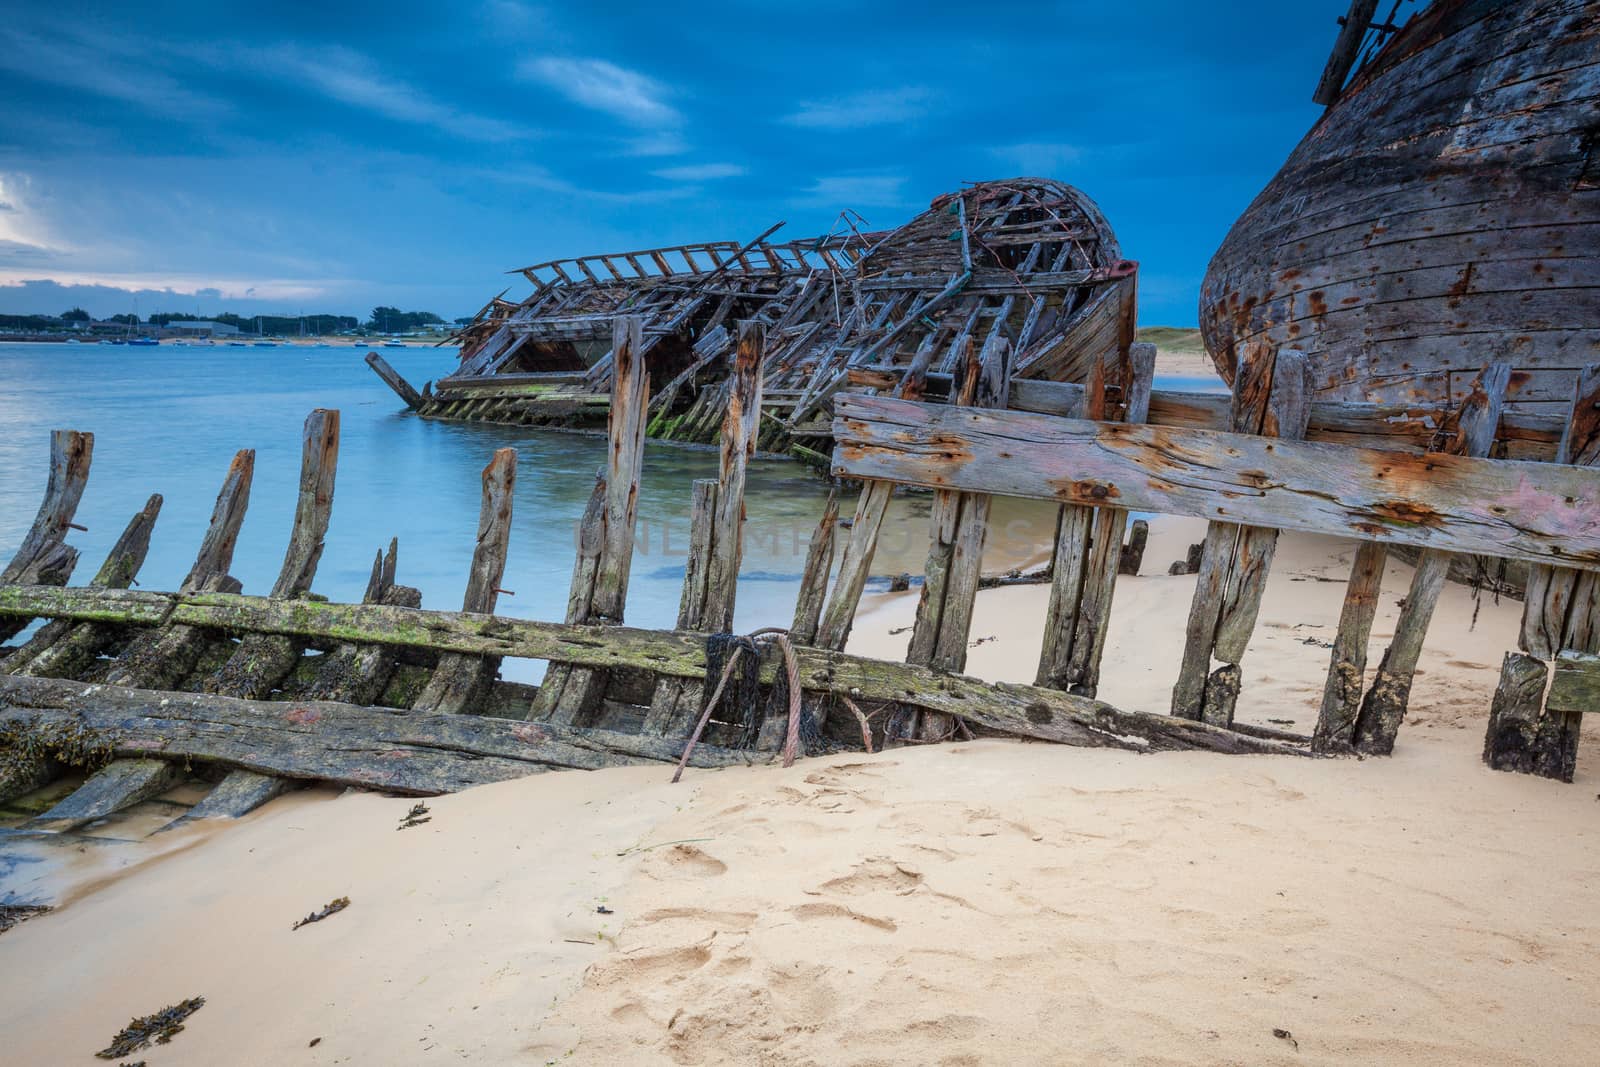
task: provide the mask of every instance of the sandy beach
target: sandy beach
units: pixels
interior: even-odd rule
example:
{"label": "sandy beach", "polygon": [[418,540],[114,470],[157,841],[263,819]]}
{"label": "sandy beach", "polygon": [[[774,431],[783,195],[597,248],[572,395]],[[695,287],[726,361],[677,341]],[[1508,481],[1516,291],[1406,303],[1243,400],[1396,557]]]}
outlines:
{"label": "sandy beach", "polygon": [[[0,938],[6,1062],[87,1065],[128,1018],[198,994],[208,1001],[172,1043],[141,1053],[151,1065],[482,1062],[543,1064],[1588,1063],[1600,1030],[1590,1009],[1600,975],[1600,919],[1588,905],[1600,864],[1591,737],[1573,785],[1489,771],[1477,759],[1500,651],[1512,645],[1520,604],[1474,602],[1464,586],[1445,590],[1396,757],[1369,761],[1112,752],[993,740],[803,760],[794,767],[692,772],[676,787],[661,768],[555,773],[429,800],[429,823],[395,831],[413,801],[315,791],[288,796],[235,825],[191,831],[141,861],[107,873],[82,846],[63,862],[85,866],[64,906]],[[1283,541],[1246,666],[1240,717],[1306,731],[1315,717],[1351,544],[1295,535]],[[1162,519],[1154,528],[1143,576],[1120,581],[1101,697],[1126,707],[1165,711],[1193,579],[1164,574],[1201,526]],[[1032,680],[1046,587],[1021,585],[980,594],[969,671],[989,679]],[[852,650],[901,655],[916,592],[877,597],[857,621]],[[1374,661],[1388,637],[1411,570],[1391,563],[1374,637]],[[290,923],[346,894],[350,908],[298,931]]]}

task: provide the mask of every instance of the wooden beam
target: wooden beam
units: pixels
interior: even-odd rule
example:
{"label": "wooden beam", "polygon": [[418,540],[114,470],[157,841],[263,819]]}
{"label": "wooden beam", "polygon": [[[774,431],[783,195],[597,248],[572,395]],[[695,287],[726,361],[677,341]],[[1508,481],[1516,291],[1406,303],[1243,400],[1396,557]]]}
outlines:
{"label": "wooden beam", "polygon": [[[126,689],[53,679],[7,678],[0,681],[0,721],[73,721],[106,737],[118,759],[104,773],[108,780],[76,801],[87,785],[39,820],[53,829],[69,828],[95,818],[171,786],[189,760],[212,762],[263,775],[308,780],[413,795],[433,795],[556,768],[586,769],[677,760],[683,742],[477,716],[427,714],[326,702],[253,701],[214,695]],[[760,757],[706,746],[695,751],[692,765],[715,766],[756,762]]]}
{"label": "wooden beam", "polygon": [[374,351],[370,351],[364,360],[378,375],[403,401],[409,409],[414,411],[423,406],[423,397],[380,355]]}
{"label": "wooden beam", "polygon": [[1600,570],[1600,473],[1579,468],[1428,453],[1423,455],[1275,440],[1239,434],[1099,423],[1012,412],[968,410],[846,394],[834,423],[834,473],[839,476],[1175,514],[1545,563],[1555,558],[1585,570]]}
{"label": "wooden beam", "polygon": [[[703,677],[706,661],[703,635],[430,611],[383,605],[354,605],[212,593],[182,596],[141,591],[37,586],[0,586],[0,614],[57,617],[135,625],[175,624],[226,631],[278,633],[321,645],[344,642],[548,660],[596,669],[631,667],[692,678]],[[918,706],[1024,736],[1072,744],[1140,750],[1199,749],[1227,752],[1300,752],[1169,716],[1125,711],[1091,699],[1032,686],[998,684],[918,666],[880,661],[824,649],[800,647],[796,651],[804,688]],[[779,668],[773,652],[763,662],[762,680],[769,683]]]}
{"label": "wooden beam", "polygon": [[1347,78],[1359,55],[1364,37],[1378,6],[1378,0],[1352,0],[1348,14],[1340,20],[1341,28],[1334,47],[1312,96],[1312,102],[1327,107],[1337,101]]}

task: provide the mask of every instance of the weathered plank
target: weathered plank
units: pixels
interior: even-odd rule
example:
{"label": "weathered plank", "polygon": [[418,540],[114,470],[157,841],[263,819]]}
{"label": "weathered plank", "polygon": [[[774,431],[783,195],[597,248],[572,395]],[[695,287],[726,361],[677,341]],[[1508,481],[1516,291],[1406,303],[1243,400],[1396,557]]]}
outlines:
{"label": "weathered plank", "polygon": [[[1082,590],[1074,620],[1073,644],[1067,658],[1065,683],[1070,692],[1092,697],[1097,693],[1100,666],[1107,640],[1116,577],[1121,563],[1123,542],[1128,520],[1128,511],[1115,507],[1099,507],[1091,523]],[[1122,416],[1124,423],[1142,423],[1148,414],[1156,357],[1155,345],[1133,344],[1126,347],[1128,355],[1121,385],[1123,391]]]}
{"label": "weathered plank", "polygon": [[[178,588],[180,596],[206,588],[239,588],[228,575],[240,527],[247,511],[254,466],[255,451],[246,449],[235,454],[216,500],[208,526],[191,569]],[[178,625],[167,625],[164,617],[149,621],[164,624],[135,637],[121,652],[106,678],[112,684],[166,689],[172,688],[193,669],[211,635]]]}
{"label": "weathered plank", "polygon": [[221,818],[229,819],[240,818],[285,792],[292,785],[288,779],[241,769],[231,770],[198,804],[162,830],[171,829],[183,824],[206,819]]}
{"label": "weathered plank", "polygon": [[[718,481],[714,479],[697,479],[692,484],[691,530],[677,628],[681,631],[704,631],[704,615],[717,509]],[[702,711],[703,684],[692,679],[660,675],[653,692],[651,706],[642,726],[642,733],[655,736],[687,736]]]}
{"label": "weathered plank", "polygon": [[[28,641],[0,663],[0,673],[22,673],[58,677],[71,675],[88,666],[116,637],[117,629],[96,624],[74,624],[64,620],[53,620],[44,626]],[[102,588],[128,588],[146,558],[154,525],[164,501],[158,493],[148,499],[144,508],[130,520],[90,584]]]}
{"label": "weathered plank", "polygon": [[[303,430],[302,459],[296,508],[284,559],[270,596],[290,600],[308,594],[318,568],[330,519],[336,477],[340,422],[338,410],[316,409],[306,419]],[[202,682],[204,691],[235,697],[264,698],[289,674],[302,650],[293,642],[280,636],[253,634],[243,637],[236,651],[215,674]]]}
{"label": "weathered plank", "polygon": [[1124,508],[1323,533],[1539,563],[1556,558],[1584,570],[1600,570],[1600,473],[1580,468],[1430,453],[1415,455],[1195,430],[1099,423],[1021,413],[966,410],[845,394],[838,400],[834,472],[841,476],[1085,504],[1111,503]]}
{"label": "weathered plank", "polygon": [[831,595],[825,607],[817,631],[816,646],[837,651],[844,647],[869,573],[879,534],[894,487],[891,482],[869,481],[862,488]]}
{"label": "weathered plank", "polygon": [[[76,563],[77,551],[66,544],[64,539],[73,519],[88,477],[93,451],[93,435],[76,431],[52,431],[49,469],[46,488],[38,512],[22,542],[5,568],[0,571],[0,582],[21,582],[65,585]],[[0,643],[8,640],[27,627],[29,619],[7,619],[0,622]]]}
{"label": "weathered plank", "polygon": [[[1491,707],[1483,754],[1483,761],[1494,769],[1533,774],[1546,687],[1550,673],[1544,661],[1520,652],[1507,652]],[[1571,781],[1572,768],[1568,766],[1565,780]],[[1557,678],[1562,676],[1558,667]]]}
{"label": "weathered plank", "polygon": [[[71,830],[116,813],[170,789],[183,778],[183,766],[164,760],[141,758],[118,758],[91,776],[77,789],[27,824],[29,828],[57,832]],[[59,687],[82,685],[55,679],[29,679],[15,678],[8,681],[28,684],[19,686],[26,691],[32,685]],[[5,717],[16,715],[15,711],[0,712]],[[86,723],[88,729],[97,729],[94,725]]]}
{"label": "weathered plank", "polygon": [[[1597,603],[1597,574],[1547,566],[1530,567],[1518,644],[1529,656],[1547,662],[1561,651],[1595,652],[1600,646],[1600,607]],[[1538,774],[1570,782],[1575,769],[1582,712],[1547,706],[1528,720],[1523,702],[1516,702],[1504,716],[1492,714],[1484,747],[1484,762],[1496,769]],[[1600,365],[1588,365],[1576,375],[1567,425],[1557,450],[1556,462],[1589,467],[1600,465]],[[1519,680],[1510,673],[1517,665],[1507,658],[1501,688],[1517,692]]]}
{"label": "weathered plank", "polygon": [[808,544],[794,616],[790,631],[791,640],[800,645],[814,644],[828,587],[835,547],[839,508],[837,487],[829,491],[822,515]]}
{"label": "weathered plank", "polygon": [[[360,704],[376,704],[395,671],[397,661],[393,649],[380,645],[363,645],[344,643],[327,652],[318,663],[316,675],[298,696],[304,699],[337,701]],[[415,588],[396,584],[398,558],[398,539],[391,539],[387,553],[378,552],[362,603],[383,604],[415,608],[421,606],[421,592]]]}
{"label": "weathered plank", "polygon": [[378,375],[403,401],[409,409],[414,411],[423,407],[423,398],[377,351],[369,351],[364,360]]}
{"label": "weathered plank", "polygon": [[1372,542],[1364,542],[1357,546],[1330,660],[1329,672],[1313,740],[1313,750],[1325,753],[1347,752],[1351,749],[1362,695],[1368,643],[1378,603],[1388,552],[1385,546]]}
{"label": "weathered plank", "polygon": [[[73,719],[110,738],[120,783],[140,772],[144,795],[166,775],[166,789],[188,761],[205,761],[268,775],[419,795],[442,793],[555,768],[590,769],[628,764],[677,761],[683,742],[611,732],[474,716],[426,714],[326,702],[253,701],[215,695],[126,689],[53,679],[6,678],[0,686],[0,722],[35,718],[45,724]],[[40,817],[63,829],[107,813],[99,789],[70,808]],[[751,763],[756,757],[706,746],[697,748],[690,762],[699,767]],[[102,791],[123,807],[136,792],[121,784]]]}
{"label": "weathered plank", "polygon": [[[1421,554],[1391,642],[1363,699],[1356,725],[1354,744],[1357,751],[1367,754],[1390,755],[1408,703],[1411,686],[1434,609],[1448,575],[1450,560],[1446,551],[1430,548]],[[1510,365],[1499,361],[1486,368],[1469,396],[1463,403],[1450,447],[1453,454],[1474,458],[1486,456],[1493,443],[1510,374]],[[1498,515],[1509,515],[1521,523],[1531,517],[1521,499],[1514,495],[1471,502]]]}
{"label": "weathered plank", "polygon": [[[496,607],[507,558],[512,516],[517,456],[514,448],[498,449],[482,472],[482,498],[477,534],[462,612],[492,615]],[[444,655],[412,709],[421,712],[458,713],[471,711],[480,704],[499,668],[499,660],[452,653]]]}
{"label": "weathered plank", "polygon": [[[642,320],[636,316],[619,316],[614,320],[610,375],[612,386],[608,428],[609,454],[591,573],[584,548],[580,550],[569,607],[569,622],[620,623],[623,619],[634,544],[639,480],[642,466],[650,382],[649,370],[645,362]],[[554,670],[547,674],[534,710],[537,717],[569,725],[588,721],[603,699],[608,679],[588,671]],[[588,530],[580,530],[580,543],[591,535]]]}
{"label": "weathered plank", "polygon": [[[323,645],[344,642],[548,660],[599,669],[630,667],[693,678],[704,676],[706,660],[703,635],[430,611],[384,605],[327,604],[311,600],[288,601],[221,593],[198,593],[183,597],[142,591],[0,585],[0,615],[39,615],[131,624],[169,623],[220,630],[276,633]],[[1170,716],[1123,711],[1091,699],[1033,686],[990,684],[966,676],[866,658],[820,648],[798,647],[796,653],[804,688],[918,706],[1024,736],[1072,744],[1154,750],[1199,748],[1224,752],[1289,752],[1281,746],[1249,747],[1247,738]],[[762,681],[769,684],[777,668],[770,654],[762,667]]]}

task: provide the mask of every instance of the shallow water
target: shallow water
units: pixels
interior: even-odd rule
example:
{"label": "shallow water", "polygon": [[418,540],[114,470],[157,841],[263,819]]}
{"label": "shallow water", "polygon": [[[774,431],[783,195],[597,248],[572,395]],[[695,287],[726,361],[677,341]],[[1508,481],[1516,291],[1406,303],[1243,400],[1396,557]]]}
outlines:
{"label": "shallow water", "polygon": [[[76,582],[88,581],[129,518],[157,491],[165,501],[139,585],[150,590],[173,590],[188,571],[230,459],[240,447],[257,450],[251,502],[231,570],[249,592],[265,592],[276,577],[294,512],[302,421],[314,407],[341,411],[341,443],[333,515],[314,589],[335,600],[359,600],[376,550],[399,537],[399,581],[420,588],[425,607],[458,609],[474,543],[483,468],[496,448],[515,447],[519,456],[511,546],[499,613],[554,620],[563,617],[575,548],[574,531],[606,453],[599,435],[428,420],[411,415],[363,362],[366,346],[253,348],[0,344],[0,560],[9,558],[31,523],[45,483],[49,430],[66,427],[95,433],[94,459],[77,521],[89,528],[70,539],[82,551]],[[747,491],[747,530],[735,625],[741,631],[789,623],[807,544],[828,493],[825,479],[786,460],[756,460]],[[687,546],[692,479],[717,475],[716,450],[648,443],[641,487],[638,541],[626,609],[629,624],[667,628],[675,623]],[[996,500],[986,567],[998,571],[1035,562],[1053,532],[1054,508],[1031,501]],[[927,494],[898,495],[872,567],[878,585],[900,572],[920,573],[926,552]],[[384,349],[384,357],[416,385],[454,369],[454,349]]]}

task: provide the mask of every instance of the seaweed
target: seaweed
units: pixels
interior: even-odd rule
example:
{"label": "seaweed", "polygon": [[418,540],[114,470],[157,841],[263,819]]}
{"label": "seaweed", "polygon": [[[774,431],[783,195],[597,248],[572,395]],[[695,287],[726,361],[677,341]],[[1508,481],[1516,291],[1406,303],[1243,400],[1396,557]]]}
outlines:
{"label": "seaweed", "polygon": [[424,824],[430,821],[428,814],[430,810],[424,803],[419,802],[413,806],[403,818],[396,829],[401,830]]}
{"label": "seaweed", "polygon": [[38,904],[0,904],[0,935],[22,922],[52,910],[51,906]]}
{"label": "seaweed", "polygon": [[183,1021],[205,1004],[204,996],[195,996],[147,1016],[134,1018],[124,1029],[113,1038],[110,1046],[94,1054],[99,1058],[112,1060],[149,1047],[151,1043],[166,1044],[185,1027]]}
{"label": "seaweed", "polygon": [[349,906],[350,898],[346,896],[335,899],[321,909],[294,923],[291,929],[296,930],[305,925],[321,921],[326,918],[343,910]]}
{"label": "seaweed", "polygon": [[21,773],[45,760],[53,760],[61,764],[89,771],[99,770],[113,759],[115,738],[111,734],[91,728],[80,716],[41,722],[37,716],[0,722],[0,777]]}

